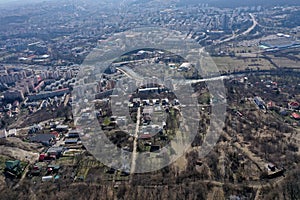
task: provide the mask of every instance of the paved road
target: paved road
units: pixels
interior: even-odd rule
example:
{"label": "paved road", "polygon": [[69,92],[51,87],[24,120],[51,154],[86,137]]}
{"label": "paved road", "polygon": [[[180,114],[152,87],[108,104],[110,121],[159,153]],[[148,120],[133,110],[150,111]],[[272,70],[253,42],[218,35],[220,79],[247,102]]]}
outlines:
{"label": "paved road", "polygon": [[138,137],[138,133],[139,129],[140,121],[141,108],[139,106],[137,113],[137,119],[136,128],[134,136],[133,149],[132,156],[132,160],[130,173],[132,174],[135,173],[136,163],[137,155],[137,151]]}
{"label": "paved road", "polygon": [[64,100],[64,107],[66,107],[67,103],[68,103],[70,98],[70,94],[67,94]]}
{"label": "paved road", "polygon": [[245,31],[241,33],[236,35],[234,34],[230,37],[223,40],[217,42],[216,44],[219,44],[230,41],[238,37],[246,35],[250,33],[258,24],[258,23],[253,14],[249,13],[251,14],[249,14],[251,18],[253,23],[251,27],[250,27]]}
{"label": "paved road", "polygon": [[258,23],[253,14],[251,13],[249,14],[253,22],[253,25],[241,34],[242,35],[246,35],[250,33],[258,24]]}
{"label": "paved road", "polygon": [[[233,77],[235,76],[229,75],[221,75],[223,76],[211,77],[213,78],[208,78],[193,80],[184,79],[180,80],[172,79],[173,83],[178,84],[189,84],[203,82],[213,81],[220,80],[228,79]],[[141,81],[145,79],[147,77],[144,77],[138,74],[128,67],[124,66],[126,67],[118,68],[116,69],[120,71],[123,73],[128,77],[138,81]]]}

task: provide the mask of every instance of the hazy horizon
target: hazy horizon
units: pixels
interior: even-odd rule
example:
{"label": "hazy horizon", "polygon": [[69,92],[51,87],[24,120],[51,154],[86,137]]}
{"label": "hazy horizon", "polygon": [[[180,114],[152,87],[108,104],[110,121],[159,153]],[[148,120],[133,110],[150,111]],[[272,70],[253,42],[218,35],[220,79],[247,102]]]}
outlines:
{"label": "hazy horizon", "polygon": [[[269,6],[284,5],[288,4],[289,5],[299,5],[299,1],[297,0],[283,0],[285,1],[279,0],[262,0],[264,1],[258,0],[246,0],[242,1],[238,0],[178,0],[177,2],[180,4],[188,4],[203,3],[207,3],[211,6],[222,7],[230,7],[249,6],[253,6],[260,5]],[[57,0],[21,0],[23,1],[17,0],[0,0],[0,5],[7,5],[26,4],[44,2],[55,1]],[[109,2],[136,2],[132,0],[131,0],[113,0]],[[141,1],[141,3],[143,2],[145,1]],[[135,1],[137,2],[139,2],[139,1]],[[152,0],[147,0],[150,1]]]}

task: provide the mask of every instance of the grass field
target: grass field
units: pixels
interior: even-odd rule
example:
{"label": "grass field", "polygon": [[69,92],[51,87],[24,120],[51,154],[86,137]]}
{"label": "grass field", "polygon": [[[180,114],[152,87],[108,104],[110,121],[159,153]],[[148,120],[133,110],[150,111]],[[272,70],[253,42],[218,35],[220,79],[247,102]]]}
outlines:
{"label": "grass field", "polygon": [[258,67],[260,70],[264,70],[273,69],[275,68],[269,61],[263,58],[241,58],[225,56],[223,57],[212,57],[212,58],[218,67],[220,72],[226,72],[231,71],[229,72],[238,71],[249,69],[257,70]]}
{"label": "grass field", "polygon": [[299,68],[300,70],[300,62],[298,61],[293,60],[283,57],[278,57],[270,56],[273,62],[280,67],[297,68]]}

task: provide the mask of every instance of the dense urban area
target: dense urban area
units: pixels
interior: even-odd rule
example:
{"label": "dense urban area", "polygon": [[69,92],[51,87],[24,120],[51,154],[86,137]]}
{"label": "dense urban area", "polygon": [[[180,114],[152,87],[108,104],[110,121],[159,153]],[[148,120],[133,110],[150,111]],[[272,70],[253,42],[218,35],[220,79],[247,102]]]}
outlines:
{"label": "dense urban area", "polygon": [[[64,0],[60,1],[41,1],[16,5],[0,5],[0,199],[210,199],[256,199],[300,199],[300,153],[299,149],[300,139],[300,5],[284,3],[273,5],[263,3],[244,5],[228,6],[206,3],[186,3],[182,1],[120,1]],[[78,95],[87,95],[80,85],[89,83],[92,75],[82,78],[87,60],[92,52],[116,34],[148,27],[156,27],[179,32],[185,37],[181,40],[193,41],[207,53],[218,69],[218,73],[206,73],[200,70],[204,63],[192,63],[188,59],[167,50],[148,47],[133,50],[113,59],[97,79],[93,88],[92,107],[86,107],[86,99],[78,99]],[[160,166],[168,154],[175,156],[178,140],[185,140],[191,131],[196,132],[191,142],[181,155],[162,168],[144,173],[134,173],[147,163],[139,163],[139,154],[145,155],[153,166]],[[123,152],[121,166],[107,166],[106,161],[95,155],[94,151],[108,151],[110,159],[118,161],[117,156],[104,145],[97,144],[97,140],[102,140],[104,136]],[[206,156],[201,157],[198,153],[206,141],[210,127],[215,126],[215,121],[219,124],[217,141]],[[179,97],[188,95],[188,91],[176,81],[181,77],[191,90],[191,98],[196,100],[197,106]],[[209,82],[222,81],[225,89],[224,95],[210,91]],[[226,104],[221,119],[213,120],[215,106]],[[174,81],[159,82],[155,77],[172,77]],[[142,69],[152,80],[138,76]],[[186,127],[191,124],[198,127]]]}

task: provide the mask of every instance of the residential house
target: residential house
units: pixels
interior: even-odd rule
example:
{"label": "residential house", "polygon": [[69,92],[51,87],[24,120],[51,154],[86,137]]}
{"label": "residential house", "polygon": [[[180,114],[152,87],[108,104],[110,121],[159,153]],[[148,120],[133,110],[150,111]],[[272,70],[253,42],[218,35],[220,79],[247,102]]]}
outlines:
{"label": "residential house", "polygon": [[32,142],[37,142],[42,144],[46,146],[50,146],[54,144],[55,142],[55,136],[52,134],[37,134],[35,135],[30,137],[29,140]]}
{"label": "residential house", "polygon": [[288,105],[288,108],[292,110],[298,109],[300,106],[300,104],[298,102],[292,101],[294,102],[290,102]]}
{"label": "residential house", "polygon": [[255,104],[261,109],[265,109],[265,102],[260,98],[262,97],[255,97],[254,100]]}
{"label": "residential house", "polygon": [[51,147],[47,150],[47,154],[49,155],[53,155],[57,158],[58,158],[62,155],[65,150],[65,148],[63,147]]}
{"label": "residential house", "polygon": [[0,138],[6,138],[7,136],[7,132],[4,128],[3,130],[0,130]]}
{"label": "residential house", "polygon": [[291,117],[296,120],[300,120],[300,114],[295,112],[291,114]]}
{"label": "residential house", "polygon": [[79,142],[80,141],[79,138],[67,138],[69,139],[65,139],[65,145],[77,145]]}
{"label": "residential house", "polygon": [[79,138],[80,136],[79,131],[77,130],[70,130],[67,135],[66,137],[69,138]]}
{"label": "residential house", "polygon": [[62,131],[60,132],[67,131],[68,131],[69,127],[68,125],[57,125],[56,128],[57,131]]}
{"label": "residential house", "polygon": [[276,107],[275,103],[273,101],[269,101],[267,104],[267,109],[272,110],[274,110]]}
{"label": "residential house", "polygon": [[21,165],[20,160],[18,160],[12,161],[10,160],[5,162],[5,168],[4,172],[9,175],[14,176],[14,177],[19,176],[21,175],[23,170],[22,169]]}

